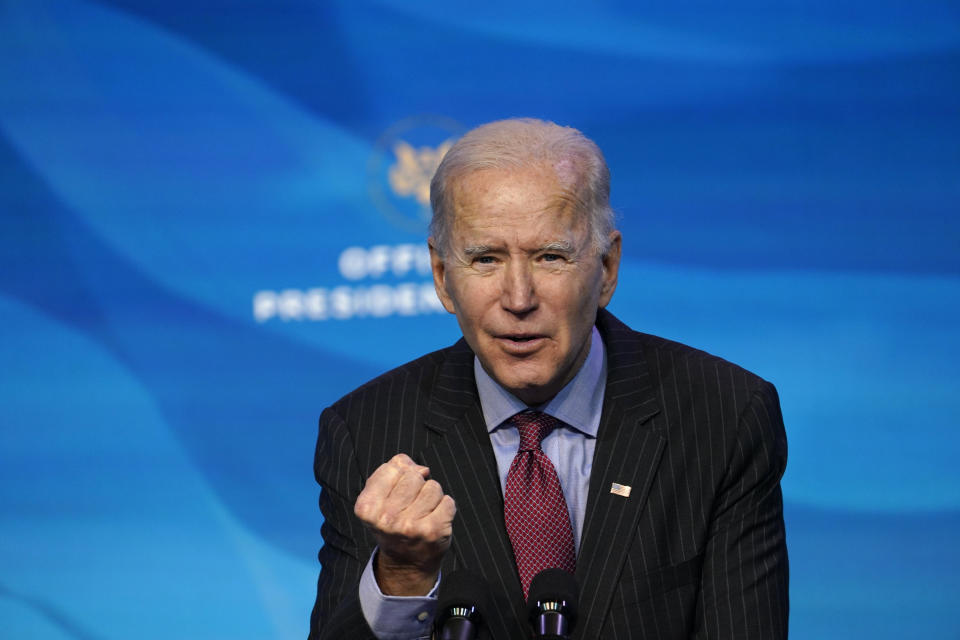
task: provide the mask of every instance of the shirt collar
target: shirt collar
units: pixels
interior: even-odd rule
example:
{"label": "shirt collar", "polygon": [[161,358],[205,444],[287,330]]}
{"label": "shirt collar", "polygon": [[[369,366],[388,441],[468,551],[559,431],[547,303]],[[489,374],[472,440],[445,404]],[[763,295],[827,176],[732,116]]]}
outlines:
{"label": "shirt collar", "polygon": [[527,409],[534,408],[550,415],[590,437],[596,437],[601,414],[606,380],[607,366],[605,346],[597,328],[593,326],[590,350],[582,366],[573,379],[552,399],[544,405],[530,407],[501,386],[484,370],[476,356],[474,360],[474,373],[484,417],[488,432],[492,432],[512,416]]}

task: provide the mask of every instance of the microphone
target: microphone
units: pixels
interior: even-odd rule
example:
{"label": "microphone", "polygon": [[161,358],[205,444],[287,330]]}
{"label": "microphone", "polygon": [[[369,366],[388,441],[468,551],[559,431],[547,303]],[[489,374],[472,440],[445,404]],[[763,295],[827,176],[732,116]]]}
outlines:
{"label": "microphone", "polygon": [[538,573],[532,580],[529,592],[528,603],[529,618],[534,631],[534,638],[546,640],[568,640],[573,632],[577,617],[578,586],[573,575],[563,569],[551,568]]}
{"label": "microphone", "polygon": [[442,578],[438,596],[438,612],[434,624],[434,632],[432,636],[433,640],[474,640],[477,636],[482,620],[482,613],[491,611],[491,599],[489,587],[482,578],[470,571],[463,569],[459,569]]}

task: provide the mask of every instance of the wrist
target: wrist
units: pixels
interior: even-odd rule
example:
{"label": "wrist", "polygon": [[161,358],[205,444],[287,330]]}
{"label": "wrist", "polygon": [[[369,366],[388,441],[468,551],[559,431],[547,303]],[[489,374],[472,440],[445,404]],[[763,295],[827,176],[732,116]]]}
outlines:
{"label": "wrist", "polygon": [[393,560],[380,549],[375,556],[373,564],[374,576],[381,591],[384,595],[399,596],[427,596],[435,585],[439,572],[439,564],[427,566]]}

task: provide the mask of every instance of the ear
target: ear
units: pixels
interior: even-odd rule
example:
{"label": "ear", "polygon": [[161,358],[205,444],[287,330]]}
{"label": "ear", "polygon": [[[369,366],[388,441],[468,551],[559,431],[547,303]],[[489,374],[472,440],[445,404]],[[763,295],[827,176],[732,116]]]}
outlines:
{"label": "ear", "polygon": [[452,314],[456,313],[452,298],[447,291],[446,272],[444,260],[437,248],[434,238],[430,237],[428,241],[433,279],[436,293],[446,311]]}
{"label": "ear", "polygon": [[610,243],[608,251],[601,257],[602,269],[602,278],[599,302],[600,307],[606,307],[610,301],[617,286],[618,274],[622,248],[622,239],[619,231],[614,230],[609,234]]}

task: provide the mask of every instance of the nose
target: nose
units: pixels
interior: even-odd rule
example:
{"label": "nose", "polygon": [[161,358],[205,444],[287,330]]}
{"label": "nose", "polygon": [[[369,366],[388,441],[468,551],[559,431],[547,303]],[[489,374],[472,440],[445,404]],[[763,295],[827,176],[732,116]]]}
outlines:
{"label": "nose", "polygon": [[521,260],[510,260],[503,272],[503,280],[501,298],[501,304],[504,309],[515,314],[523,314],[535,309],[537,305],[537,300],[533,275],[529,264]]}

